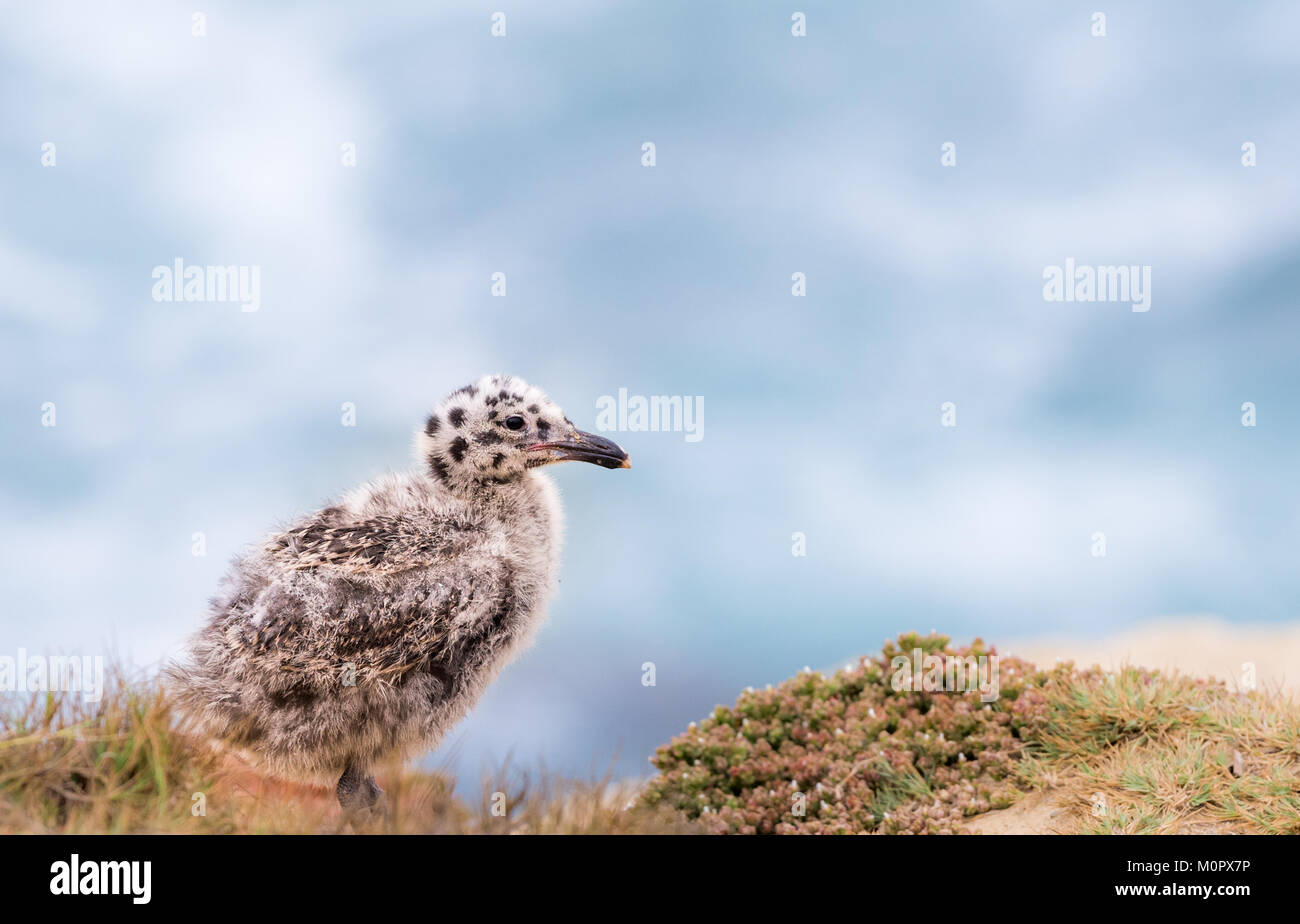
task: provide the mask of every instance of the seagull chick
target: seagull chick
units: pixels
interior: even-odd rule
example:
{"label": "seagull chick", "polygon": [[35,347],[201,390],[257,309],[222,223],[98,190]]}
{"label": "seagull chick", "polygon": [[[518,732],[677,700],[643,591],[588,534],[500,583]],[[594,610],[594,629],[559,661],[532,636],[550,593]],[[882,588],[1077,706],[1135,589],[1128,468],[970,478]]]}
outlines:
{"label": "seagull chick", "polygon": [[542,621],[557,578],[562,527],[559,495],[542,466],[575,459],[613,469],[630,467],[627,454],[610,440],[578,430],[541,391],[516,377],[488,376],[455,392],[434,411],[416,437],[417,468],[364,485],[238,557],[213,601],[207,623],[190,643],[187,660],[168,669],[184,707],[205,731],[244,751],[275,775],[337,782],[338,801],[348,812],[375,809],[383,795],[370,772],[375,763],[428,750],[469,711],[500,670],[530,642]]}

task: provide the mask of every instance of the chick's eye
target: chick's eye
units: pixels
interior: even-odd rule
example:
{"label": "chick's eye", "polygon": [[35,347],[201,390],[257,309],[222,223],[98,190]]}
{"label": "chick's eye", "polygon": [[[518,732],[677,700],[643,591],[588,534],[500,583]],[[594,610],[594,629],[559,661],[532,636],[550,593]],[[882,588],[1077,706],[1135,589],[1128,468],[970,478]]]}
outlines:
{"label": "chick's eye", "polygon": [[516,415],[508,417],[504,420],[504,424],[508,429],[517,431],[522,430],[525,426],[525,421],[523,417]]}

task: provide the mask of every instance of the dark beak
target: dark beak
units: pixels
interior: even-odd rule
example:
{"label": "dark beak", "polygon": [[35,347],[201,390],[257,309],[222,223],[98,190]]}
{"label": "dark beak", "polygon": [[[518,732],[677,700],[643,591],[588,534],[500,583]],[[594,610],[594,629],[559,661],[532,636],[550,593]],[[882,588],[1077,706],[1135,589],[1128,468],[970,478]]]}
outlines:
{"label": "dark beak", "polygon": [[590,433],[574,430],[567,439],[533,444],[526,448],[530,451],[554,451],[553,461],[581,461],[596,464],[609,469],[630,468],[630,460],[626,452],[612,441]]}

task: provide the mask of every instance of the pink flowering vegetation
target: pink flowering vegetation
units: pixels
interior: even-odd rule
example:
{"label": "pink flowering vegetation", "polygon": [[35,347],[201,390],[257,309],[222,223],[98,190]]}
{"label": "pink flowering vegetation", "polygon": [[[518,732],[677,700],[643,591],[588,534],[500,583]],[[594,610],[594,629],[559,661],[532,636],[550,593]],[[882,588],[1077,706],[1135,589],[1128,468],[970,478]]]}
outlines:
{"label": "pink flowering vegetation", "polygon": [[953,833],[964,817],[1012,804],[1019,794],[1016,770],[1030,732],[1046,722],[1047,704],[1042,688],[1056,672],[1042,672],[1014,657],[997,657],[998,696],[985,703],[978,692],[918,691],[908,682],[899,690],[894,657],[913,659],[917,650],[937,657],[947,675],[950,659],[990,658],[997,652],[977,639],[970,647],[951,648],[947,636],[906,634],[885,645],[880,657],[868,657],[829,676],[807,670],[773,688],[745,691],[732,707],[718,706],[710,716],[658,749],[651,761],[661,773],[648,786],[642,801],[650,806],[669,806],[715,833]]}

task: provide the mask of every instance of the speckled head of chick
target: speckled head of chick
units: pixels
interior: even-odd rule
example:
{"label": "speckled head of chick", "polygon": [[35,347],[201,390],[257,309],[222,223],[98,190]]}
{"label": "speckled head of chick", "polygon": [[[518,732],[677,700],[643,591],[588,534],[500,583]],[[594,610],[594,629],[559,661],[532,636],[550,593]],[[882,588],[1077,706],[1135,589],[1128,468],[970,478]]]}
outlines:
{"label": "speckled head of chick", "polygon": [[545,393],[515,376],[489,375],[452,393],[428,417],[416,438],[416,457],[434,478],[451,488],[503,484],[520,479],[529,469],[565,461],[584,461],[610,469],[631,468],[628,454],[613,441],[578,429]]}

